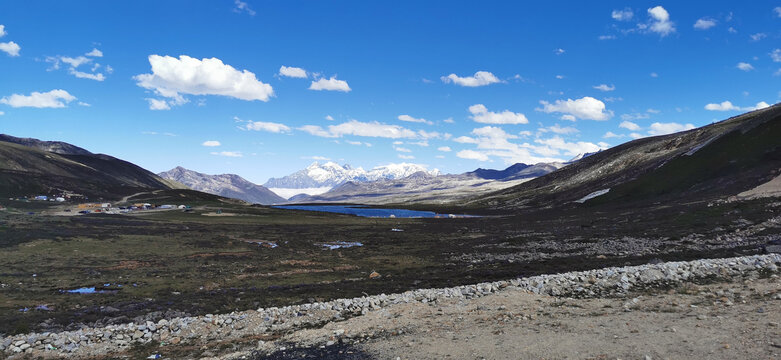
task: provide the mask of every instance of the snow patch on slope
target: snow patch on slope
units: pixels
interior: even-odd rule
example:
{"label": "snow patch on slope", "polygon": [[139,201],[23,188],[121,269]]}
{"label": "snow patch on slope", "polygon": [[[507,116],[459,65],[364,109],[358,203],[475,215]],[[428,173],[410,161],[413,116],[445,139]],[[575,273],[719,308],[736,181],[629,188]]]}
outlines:
{"label": "snow patch on slope", "polygon": [[606,188],[608,189],[604,189],[593,192],[589,194],[578,200],[577,200],[573,202],[579,203],[583,203],[589,200],[607,193],[610,191],[610,188]]}

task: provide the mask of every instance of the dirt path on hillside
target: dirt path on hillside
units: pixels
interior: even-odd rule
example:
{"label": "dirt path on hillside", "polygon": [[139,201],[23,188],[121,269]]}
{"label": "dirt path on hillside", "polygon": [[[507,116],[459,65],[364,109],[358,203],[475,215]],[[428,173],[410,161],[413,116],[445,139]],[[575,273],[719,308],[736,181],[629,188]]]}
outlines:
{"label": "dirt path on hillside", "polygon": [[[704,286],[690,285],[655,294],[635,294],[625,299],[568,299],[529,294],[521,291],[507,291],[471,300],[454,300],[431,304],[400,304],[345,321],[331,323],[320,329],[300,330],[279,340],[291,343],[290,348],[267,357],[257,356],[253,359],[340,358],[412,359],[619,359],[778,359],[781,355],[781,282],[776,278],[713,284]],[[329,344],[342,334],[352,340],[368,338],[354,344]]]}

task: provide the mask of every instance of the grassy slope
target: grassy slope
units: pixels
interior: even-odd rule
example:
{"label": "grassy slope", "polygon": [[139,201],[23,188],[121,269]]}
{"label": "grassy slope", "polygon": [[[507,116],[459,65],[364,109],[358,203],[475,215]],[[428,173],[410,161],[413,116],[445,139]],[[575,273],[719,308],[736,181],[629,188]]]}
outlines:
{"label": "grassy slope", "polygon": [[[559,206],[567,204],[597,190],[608,188],[614,189],[602,199],[616,199],[621,195],[623,200],[657,201],[653,198],[665,192],[690,195],[696,197],[712,194],[728,196],[758,185],[769,180],[773,169],[779,169],[778,152],[779,124],[781,120],[781,106],[777,105],[768,109],[752,112],[704,127],[680,133],[641,139],[620,145],[594,155],[547,175],[517,186],[476,199],[466,206],[476,208],[487,208],[514,209]],[[687,152],[704,143],[709,143],[691,156],[683,156]]]}

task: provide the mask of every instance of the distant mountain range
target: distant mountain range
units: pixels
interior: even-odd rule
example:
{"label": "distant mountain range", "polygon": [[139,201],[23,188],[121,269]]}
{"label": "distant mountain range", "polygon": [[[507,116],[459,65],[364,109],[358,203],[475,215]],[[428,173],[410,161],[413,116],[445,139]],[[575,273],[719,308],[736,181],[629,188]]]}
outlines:
{"label": "distant mountain range", "polygon": [[368,182],[349,181],[322,194],[306,196],[302,195],[293,197],[289,201],[302,203],[311,202],[347,202],[367,204],[412,203],[416,202],[439,203],[450,203],[520,184],[533,178],[545,175],[566,165],[561,163],[543,163],[532,165],[517,163],[503,170],[480,169],[462,174],[435,175],[421,171],[404,178],[396,179],[386,179]]}
{"label": "distant mountain range", "polygon": [[286,202],[287,200],[277,195],[261,185],[257,185],[237,175],[233,174],[209,175],[186,169],[182,167],[177,167],[168,171],[159,173],[160,177],[178,182],[187,186],[192,189],[225,197],[238,199],[253,203],[257,203],[265,205],[278,204]]}
{"label": "distant mountain range", "polygon": [[347,182],[369,182],[381,180],[391,180],[404,178],[418,172],[422,172],[432,175],[439,175],[439,170],[429,171],[421,165],[405,163],[394,164],[379,166],[367,171],[362,168],[353,168],[349,165],[342,165],[332,162],[321,163],[315,162],[306,168],[281,178],[272,178],[267,181],[264,186],[282,197],[289,198],[299,194],[316,195],[324,193]]}
{"label": "distant mountain range", "polygon": [[56,141],[44,141],[27,138],[19,138],[7,135],[0,135],[0,196],[5,197],[27,196],[39,194],[48,195],[65,191],[85,195],[91,198],[113,199],[138,192],[156,190],[182,189],[182,185],[164,179],[134,164],[103,154],[94,154],[84,149],[67,143]]}

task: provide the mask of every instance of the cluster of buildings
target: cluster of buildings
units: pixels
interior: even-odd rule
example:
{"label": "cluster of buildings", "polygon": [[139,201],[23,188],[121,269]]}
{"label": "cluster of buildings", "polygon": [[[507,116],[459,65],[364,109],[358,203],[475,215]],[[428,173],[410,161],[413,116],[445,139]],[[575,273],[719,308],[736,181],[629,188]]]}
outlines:
{"label": "cluster of buildings", "polygon": [[159,209],[163,210],[178,209],[186,210],[192,207],[185,205],[172,205],[168,204],[164,205],[156,205],[149,203],[137,203],[127,206],[113,207],[111,203],[83,203],[76,205],[82,214],[93,213],[127,213],[133,211]]}
{"label": "cluster of buildings", "polygon": [[62,191],[58,193],[47,195],[36,195],[19,197],[13,198],[9,198],[9,200],[24,201],[39,201],[60,202],[73,201],[86,199],[86,196],[79,194],[67,191]]}

